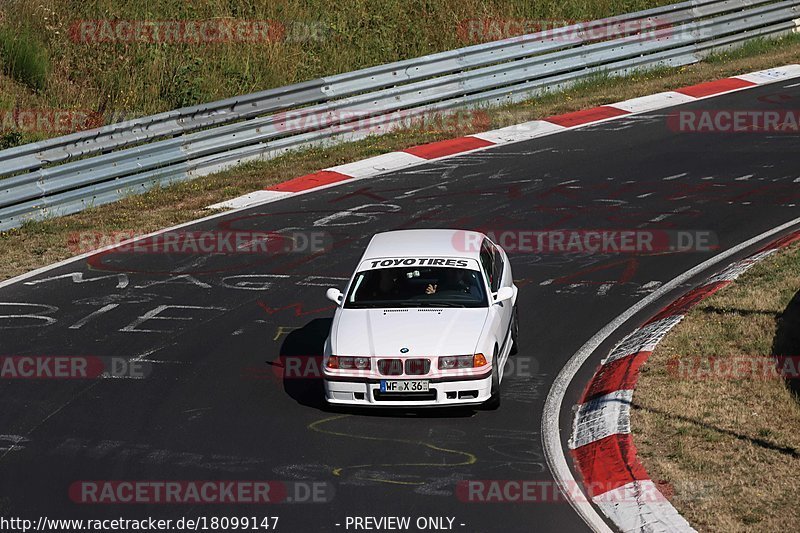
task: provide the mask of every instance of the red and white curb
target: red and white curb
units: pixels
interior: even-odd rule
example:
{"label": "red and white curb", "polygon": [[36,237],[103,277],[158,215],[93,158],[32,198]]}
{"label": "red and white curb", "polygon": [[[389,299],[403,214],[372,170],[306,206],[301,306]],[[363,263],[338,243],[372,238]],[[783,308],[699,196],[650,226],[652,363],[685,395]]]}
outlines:
{"label": "red and white curb", "polygon": [[800,76],[800,63],[704,83],[611,104],[523,123],[495,130],[408,148],[347,164],[328,168],[209,206],[208,209],[239,209],[270,202],[295,194],[334,185],[353,180],[373,177],[386,173],[493,147],[550,135],[575,128],[641,113],[649,112],[760,85],[777,82]]}
{"label": "red and white curb", "polygon": [[603,361],[584,391],[580,405],[576,406],[572,435],[569,444],[574,463],[581,474],[589,497],[602,512],[623,531],[637,531],[660,532],[694,530],[661,493],[638,460],[630,426],[630,408],[640,368],[663,337],[683,319],[688,310],[712,294],[728,285],[759,261],[794,242],[800,241],[800,231],[790,234],[766,246],[747,258],[734,263],[682,296],[616,345]]}

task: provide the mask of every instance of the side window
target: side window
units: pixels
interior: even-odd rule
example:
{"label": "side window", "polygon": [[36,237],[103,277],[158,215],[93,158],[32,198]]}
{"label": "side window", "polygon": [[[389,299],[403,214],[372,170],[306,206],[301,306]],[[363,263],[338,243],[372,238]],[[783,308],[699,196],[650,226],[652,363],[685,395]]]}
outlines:
{"label": "side window", "polygon": [[501,286],[504,266],[503,258],[501,252],[494,247],[494,246],[490,244],[492,246],[494,259],[493,266],[493,274],[491,284],[491,288],[492,292],[497,292]]}
{"label": "side window", "polygon": [[488,240],[484,240],[481,247],[480,258],[482,269],[493,291],[494,291],[495,282],[494,269],[494,253]]}

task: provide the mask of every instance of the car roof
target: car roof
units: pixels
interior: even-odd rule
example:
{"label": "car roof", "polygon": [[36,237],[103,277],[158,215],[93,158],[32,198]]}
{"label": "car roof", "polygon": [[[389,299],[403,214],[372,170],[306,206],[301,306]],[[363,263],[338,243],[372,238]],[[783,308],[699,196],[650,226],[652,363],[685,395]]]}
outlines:
{"label": "car roof", "polygon": [[473,231],[449,229],[415,229],[391,231],[375,234],[365,250],[362,260],[392,257],[446,257],[479,259],[480,245],[485,237],[482,233]]}

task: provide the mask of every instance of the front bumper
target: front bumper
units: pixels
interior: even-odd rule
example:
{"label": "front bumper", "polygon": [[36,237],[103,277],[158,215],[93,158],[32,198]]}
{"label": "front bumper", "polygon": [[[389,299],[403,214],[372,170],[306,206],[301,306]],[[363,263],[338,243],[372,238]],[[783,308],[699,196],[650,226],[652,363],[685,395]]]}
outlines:
{"label": "front bumper", "polygon": [[[380,380],[368,379],[337,379],[337,377],[325,377],[324,382],[325,398],[329,404],[369,407],[427,407],[477,405],[485,402],[491,397],[492,378],[491,371],[479,376],[462,379],[430,380],[428,393],[380,393]],[[403,376],[387,378],[391,380],[424,379],[424,377]]]}

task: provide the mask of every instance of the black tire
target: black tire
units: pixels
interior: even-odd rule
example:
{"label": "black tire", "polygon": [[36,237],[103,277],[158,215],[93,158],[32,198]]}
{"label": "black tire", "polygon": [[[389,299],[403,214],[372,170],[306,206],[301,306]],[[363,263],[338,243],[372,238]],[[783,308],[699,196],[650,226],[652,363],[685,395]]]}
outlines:
{"label": "black tire", "polygon": [[492,378],[491,395],[484,405],[487,410],[496,410],[500,407],[501,399],[499,377],[499,371],[496,366],[498,354],[497,348],[495,348],[493,361]]}
{"label": "black tire", "polygon": [[512,346],[510,351],[510,355],[514,355],[518,353],[519,349],[518,347],[519,329],[518,307],[515,305],[513,309],[512,315],[511,336],[512,342]]}

